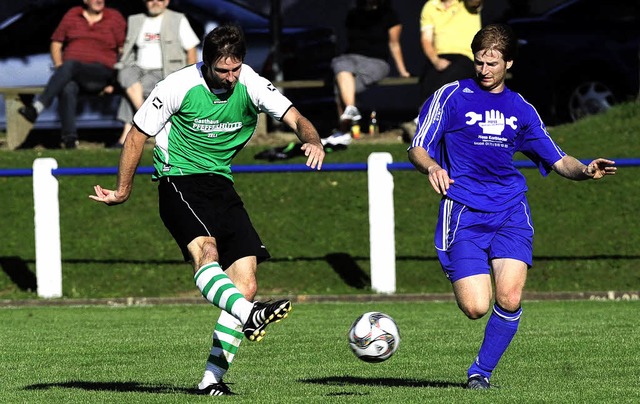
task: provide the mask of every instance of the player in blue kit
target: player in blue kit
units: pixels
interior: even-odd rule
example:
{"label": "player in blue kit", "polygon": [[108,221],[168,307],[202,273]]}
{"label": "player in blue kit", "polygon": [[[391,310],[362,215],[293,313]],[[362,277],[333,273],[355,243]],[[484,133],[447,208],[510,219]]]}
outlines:
{"label": "player in blue kit", "polygon": [[[429,98],[421,110],[415,136],[408,151],[410,161],[421,172],[427,175],[432,188],[442,196],[434,242],[443,271],[451,282],[458,306],[469,319],[479,319],[492,309],[478,355],[468,370],[467,389],[488,389],[492,373],[517,331],[522,312],[521,299],[528,269],[532,264],[533,227],[526,195],[527,187],[525,178],[513,164],[513,155],[519,151],[535,162],[543,176],[553,171],[570,180],[598,179],[616,173],[615,161],[599,158],[586,165],[564,153],[551,138],[534,107],[520,95],[509,90],[504,83],[507,71],[512,66],[517,46],[516,38],[508,25],[492,24],[480,29],[471,43],[476,73],[476,78],[452,82],[442,87]],[[493,295],[491,271],[495,285],[495,301],[491,309]]]}

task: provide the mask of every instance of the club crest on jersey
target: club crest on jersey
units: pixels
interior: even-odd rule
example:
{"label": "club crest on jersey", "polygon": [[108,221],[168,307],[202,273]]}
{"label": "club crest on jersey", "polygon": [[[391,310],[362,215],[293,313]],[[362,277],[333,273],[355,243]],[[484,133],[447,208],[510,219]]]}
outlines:
{"label": "club crest on jersey", "polygon": [[163,105],[163,103],[158,97],[154,97],[153,102],[152,100],[152,105],[157,109],[161,109]]}
{"label": "club crest on jersey", "polygon": [[477,124],[482,130],[482,134],[479,134],[473,144],[476,146],[486,146],[504,148],[509,148],[509,138],[502,135],[506,125],[515,130],[517,129],[517,118],[513,116],[505,119],[504,114],[497,110],[488,110],[484,115],[473,112],[469,112],[464,115],[468,120],[464,122],[469,126]]}
{"label": "club crest on jersey", "polygon": [[504,114],[497,110],[491,110],[489,111],[485,111],[484,115],[472,111],[465,114],[468,119],[465,123],[468,125],[474,125],[477,123],[482,129],[483,134],[496,135],[501,135],[506,124],[514,130],[517,130],[517,117],[512,116],[505,119]]}

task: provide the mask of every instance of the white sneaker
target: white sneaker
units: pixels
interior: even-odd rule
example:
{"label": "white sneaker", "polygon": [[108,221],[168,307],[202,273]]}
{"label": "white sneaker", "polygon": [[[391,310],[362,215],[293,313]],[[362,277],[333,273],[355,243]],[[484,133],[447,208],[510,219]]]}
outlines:
{"label": "white sneaker", "polygon": [[330,145],[344,145],[346,146],[352,143],[352,138],[350,133],[336,132],[328,137],[320,139],[323,146]]}
{"label": "white sneaker", "polygon": [[359,110],[354,106],[347,106],[344,111],[340,117],[341,122],[342,121],[357,121],[361,119],[362,117]]}

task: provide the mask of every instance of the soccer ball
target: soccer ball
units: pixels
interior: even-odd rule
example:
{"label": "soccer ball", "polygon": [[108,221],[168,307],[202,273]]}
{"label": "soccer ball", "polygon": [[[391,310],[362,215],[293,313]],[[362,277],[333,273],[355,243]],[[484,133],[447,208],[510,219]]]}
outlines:
{"label": "soccer ball", "polygon": [[355,355],[357,357],[363,361],[373,363],[385,361],[395,353],[398,348],[400,341],[400,335],[399,330],[394,320],[389,316],[380,312],[368,312],[363,314],[354,321],[349,331],[348,338],[350,347]]}

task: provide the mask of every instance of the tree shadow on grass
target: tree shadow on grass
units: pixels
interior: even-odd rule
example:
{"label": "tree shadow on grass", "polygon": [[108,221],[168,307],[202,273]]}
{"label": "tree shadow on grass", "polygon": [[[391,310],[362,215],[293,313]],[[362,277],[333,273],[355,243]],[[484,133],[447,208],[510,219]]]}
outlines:
{"label": "tree shadow on grass", "polygon": [[27,262],[19,257],[15,257],[0,257],[0,267],[6,274],[9,278],[20,290],[29,292],[37,290],[37,283],[35,274],[27,267]]}
{"label": "tree shadow on grass", "polygon": [[402,378],[385,377],[379,378],[353,377],[351,376],[333,376],[329,377],[300,379],[299,378],[298,382],[331,386],[340,386],[344,387],[353,386],[367,386],[390,387],[403,387],[426,388],[464,388],[466,384],[435,380],[425,380]]}
{"label": "tree shadow on grass", "polygon": [[74,380],[72,381],[49,383],[39,383],[25,386],[23,390],[48,390],[54,388],[67,388],[84,390],[89,391],[129,392],[146,393],[169,394],[179,393],[182,394],[196,394],[195,389],[164,384],[146,384],[133,381],[121,382],[102,382],[92,381]]}
{"label": "tree shadow on grass", "polygon": [[356,289],[364,289],[371,284],[370,278],[358,264],[354,257],[347,253],[332,253],[325,256],[326,261],[345,283],[347,285]]}

